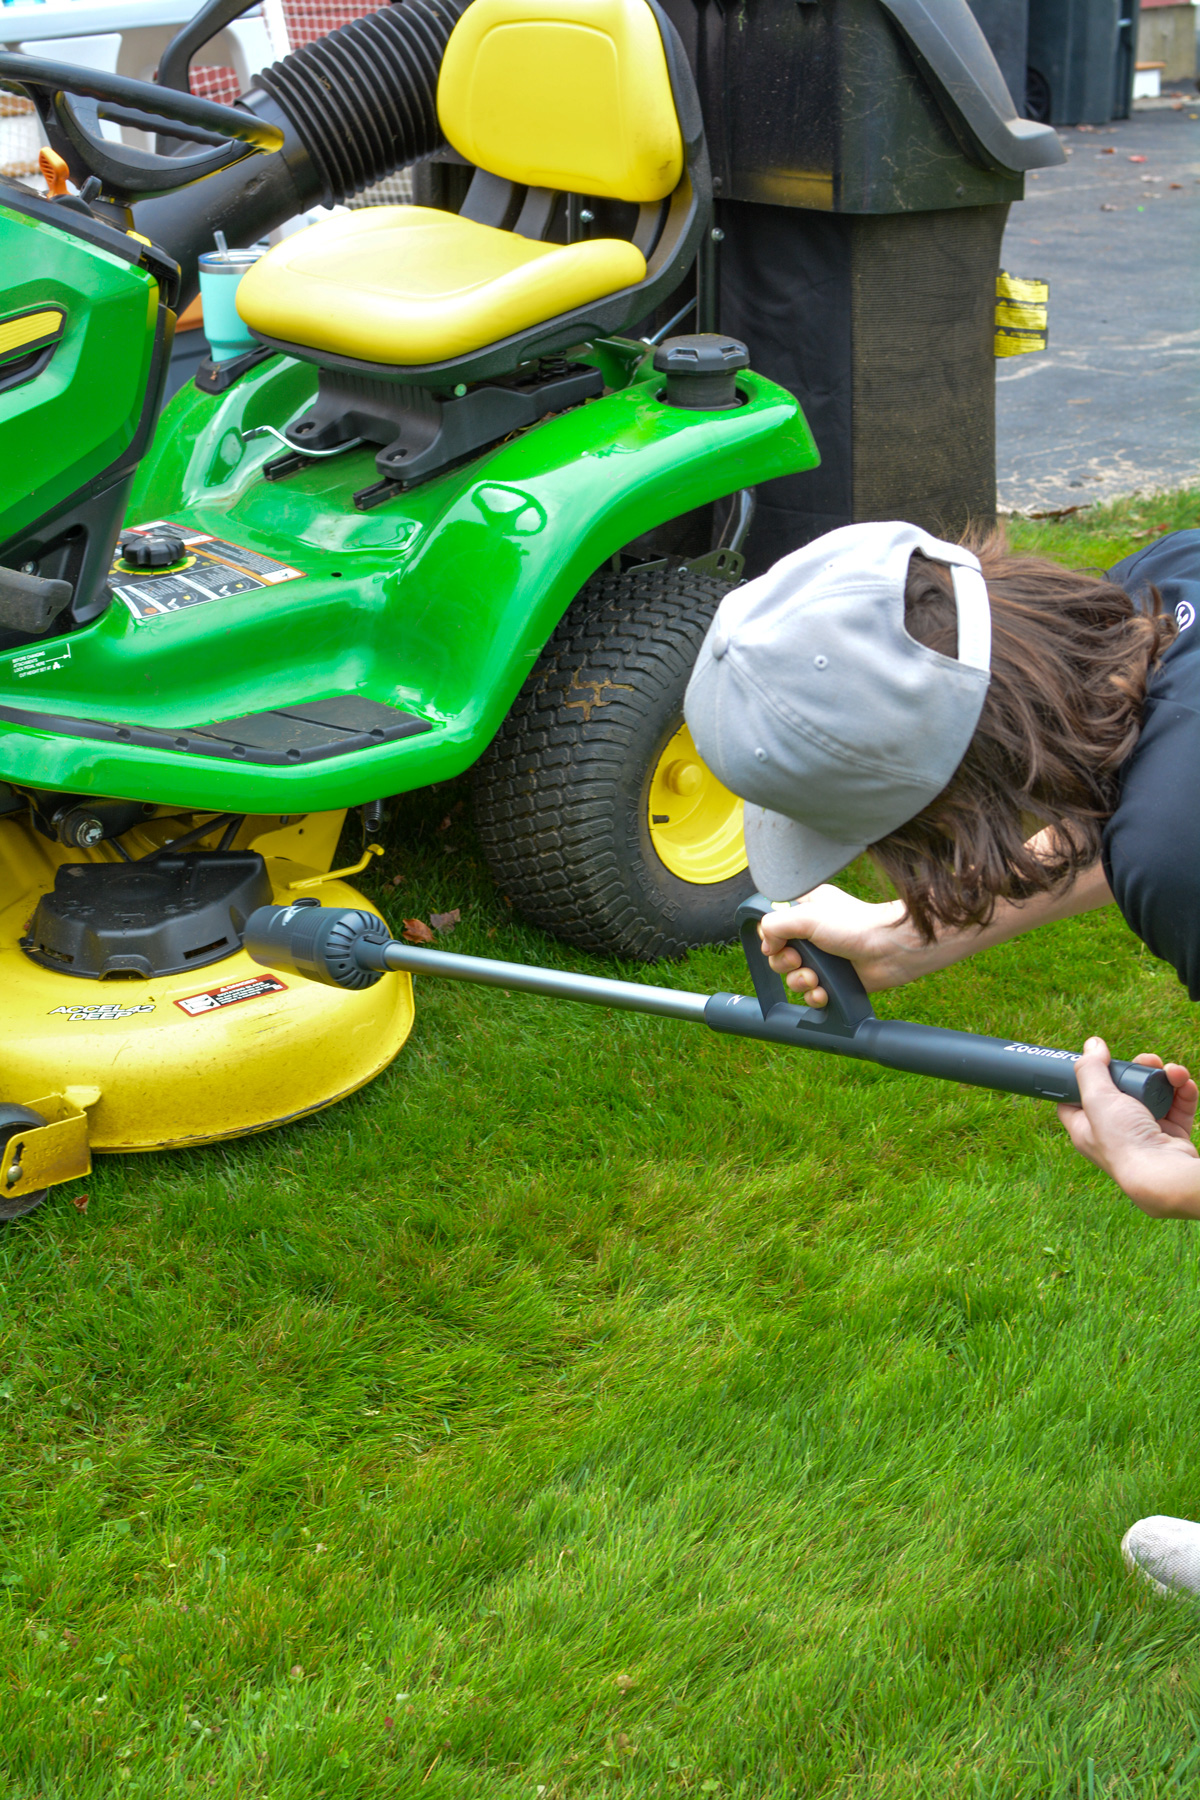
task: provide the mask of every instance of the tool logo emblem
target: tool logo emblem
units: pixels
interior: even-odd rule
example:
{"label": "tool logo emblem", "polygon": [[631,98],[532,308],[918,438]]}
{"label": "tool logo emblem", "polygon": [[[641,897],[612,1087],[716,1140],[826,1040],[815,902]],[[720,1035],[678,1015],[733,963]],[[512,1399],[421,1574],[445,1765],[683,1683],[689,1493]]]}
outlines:
{"label": "tool logo emblem", "polygon": [[73,1022],[96,1022],[122,1019],[156,1011],[155,1003],[151,1002],[125,1007],[117,1003],[100,1003],[76,1005],[62,1005],[51,1009],[51,1016],[63,1015]]}

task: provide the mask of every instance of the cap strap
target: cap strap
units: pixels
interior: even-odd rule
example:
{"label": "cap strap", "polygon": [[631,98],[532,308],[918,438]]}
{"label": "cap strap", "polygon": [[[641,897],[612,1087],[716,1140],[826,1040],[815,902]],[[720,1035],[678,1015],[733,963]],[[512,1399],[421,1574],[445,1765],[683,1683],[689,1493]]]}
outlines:
{"label": "cap strap", "polygon": [[992,634],[990,602],[985,581],[979,569],[958,563],[951,568],[957,615],[958,661],[966,666],[990,672]]}

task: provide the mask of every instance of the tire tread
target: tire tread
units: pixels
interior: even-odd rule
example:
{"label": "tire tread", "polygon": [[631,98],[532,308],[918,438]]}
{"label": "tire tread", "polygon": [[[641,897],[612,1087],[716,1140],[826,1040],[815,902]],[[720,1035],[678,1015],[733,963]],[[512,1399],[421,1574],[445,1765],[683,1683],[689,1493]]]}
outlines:
{"label": "tire tread", "polygon": [[715,609],[731,584],[712,576],[667,568],[600,573],[585,585],[552,635],[475,774],[475,815],[481,843],[499,887],[526,919],[577,947],[640,960],[675,956],[714,938],[711,930],[701,932],[630,889],[617,846],[622,824],[614,793],[650,709],[676,709]]}

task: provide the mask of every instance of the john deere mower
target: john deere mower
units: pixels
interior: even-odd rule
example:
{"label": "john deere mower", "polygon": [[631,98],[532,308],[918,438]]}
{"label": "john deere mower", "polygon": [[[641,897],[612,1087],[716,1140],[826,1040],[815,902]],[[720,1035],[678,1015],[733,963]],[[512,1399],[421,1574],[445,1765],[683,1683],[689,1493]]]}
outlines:
{"label": "john deere mower", "polygon": [[[0,1218],[28,1211],[52,1184],[87,1172],[90,1154],[202,1144],[283,1124],[354,1092],[395,1057],[413,1022],[410,976],[320,986],[250,961],[242,945],[247,917],[263,904],[309,900],[370,912],[331,863],[347,811],[476,768],[479,827],[502,888],[528,916],[582,945],[645,959],[729,934],[747,888],[737,804],[701,766],[681,720],[685,679],[718,600],[733,579],[755,484],[817,461],[795,398],[750,371],[740,344],[709,330],[646,344],[647,321],[682,305],[710,228],[710,178],[696,94],[678,39],[652,0],[477,0],[460,14],[441,0],[410,0],[277,64],[245,106],[219,107],[164,79],[154,86],[19,56],[0,55],[0,81],[33,99],[63,173],[55,195],[4,182],[0,201]],[[245,276],[237,300],[255,347],[211,365],[157,418],[176,313],[215,223],[243,244],[314,198],[337,199],[446,139],[455,151],[463,204],[353,210],[285,239]],[[103,120],[159,136],[154,149],[103,135]],[[195,44],[237,6],[214,4],[191,33]]]}

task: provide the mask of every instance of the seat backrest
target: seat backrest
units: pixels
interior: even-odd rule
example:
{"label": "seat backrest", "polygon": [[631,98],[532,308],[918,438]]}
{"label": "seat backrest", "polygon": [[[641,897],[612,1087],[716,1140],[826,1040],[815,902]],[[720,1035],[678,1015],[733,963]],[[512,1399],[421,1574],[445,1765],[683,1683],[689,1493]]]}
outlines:
{"label": "seat backrest", "polygon": [[662,40],[654,14],[645,0],[473,0],[451,34],[440,72],[437,100],[440,123],[450,144],[471,163],[509,181],[533,187],[646,204],[664,199],[677,188],[684,168],[684,148]]}

